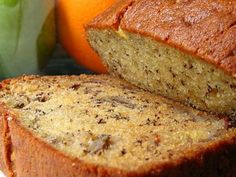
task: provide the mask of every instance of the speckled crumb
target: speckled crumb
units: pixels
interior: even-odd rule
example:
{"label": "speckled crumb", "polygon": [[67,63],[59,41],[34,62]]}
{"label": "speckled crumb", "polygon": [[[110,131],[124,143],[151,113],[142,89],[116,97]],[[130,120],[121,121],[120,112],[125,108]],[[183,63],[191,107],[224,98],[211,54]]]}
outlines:
{"label": "speckled crumb", "polygon": [[57,149],[67,154],[72,157],[76,157],[87,162],[130,170],[138,168],[148,163],[162,163],[183,157],[192,152],[197,152],[201,149],[210,145],[231,134],[236,132],[235,128],[230,127],[226,120],[218,118],[196,110],[191,109],[161,97],[152,95],[125,82],[110,76],[102,75],[104,76],[86,76],[42,77],[28,76],[12,80],[7,84],[3,85],[0,94],[0,101],[5,103],[12,108],[20,115],[19,119],[23,126],[29,129],[36,135]]}

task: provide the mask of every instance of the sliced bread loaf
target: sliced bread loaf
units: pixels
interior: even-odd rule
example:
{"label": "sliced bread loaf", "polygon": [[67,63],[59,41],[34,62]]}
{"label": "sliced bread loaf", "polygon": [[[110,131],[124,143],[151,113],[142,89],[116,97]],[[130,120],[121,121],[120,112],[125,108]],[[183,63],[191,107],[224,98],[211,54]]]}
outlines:
{"label": "sliced bread loaf", "polygon": [[0,96],[0,167],[8,176],[19,177],[109,177],[132,177],[150,176],[163,177],[235,177],[236,171],[236,130],[229,121],[183,106],[161,97],[150,94],[123,81],[106,75],[96,76],[81,76],[44,77],[30,76],[7,80],[1,83]]}
{"label": "sliced bread loaf", "polygon": [[196,108],[210,112],[229,115],[236,120],[236,11],[236,0],[230,0],[225,1],[219,0],[132,0],[121,0],[101,15],[94,19],[87,27],[88,39],[91,45],[103,59],[110,72],[125,79],[130,82],[145,89],[165,96]]}

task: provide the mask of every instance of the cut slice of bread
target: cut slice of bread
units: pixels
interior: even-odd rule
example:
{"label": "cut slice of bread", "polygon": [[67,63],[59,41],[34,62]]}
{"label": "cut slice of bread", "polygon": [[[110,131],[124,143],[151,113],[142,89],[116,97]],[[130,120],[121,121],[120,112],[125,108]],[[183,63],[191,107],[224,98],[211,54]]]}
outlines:
{"label": "cut slice of bread", "polygon": [[53,76],[49,77],[26,76],[1,82],[0,97],[0,166],[7,176],[20,177],[136,177],[146,176],[167,177],[235,177],[236,171],[236,128],[226,119],[222,119],[184,106],[161,97],[153,95],[135,87],[124,81],[106,75],[96,76]]}
{"label": "cut slice of bread", "polygon": [[180,0],[121,0],[101,15],[94,19],[87,27],[88,39],[92,46],[103,59],[110,72],[117,76],[119,76],[140,87],[202,110],[218,114],[229,115],[236,120],[236,11],[236,0],[230,0],[225,1],[217,0],[196,0],[192,1]]}

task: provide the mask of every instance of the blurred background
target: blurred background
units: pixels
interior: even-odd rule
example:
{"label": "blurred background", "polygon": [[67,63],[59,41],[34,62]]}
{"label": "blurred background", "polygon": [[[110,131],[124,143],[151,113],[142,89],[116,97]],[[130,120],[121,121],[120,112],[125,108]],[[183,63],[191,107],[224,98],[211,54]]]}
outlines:
{"label": "blurred background", "polygon": [[110,6],[116,0],[94,0],[90,1],[78,0],[0,0],[0,79],[19,76],[25,74],[55,75],[74,74],[79,74],[84,73],[88,74],[93,73],[106,73],[106,70],[99,57],[90,47],[87,41],[84,26],[96,16]]}

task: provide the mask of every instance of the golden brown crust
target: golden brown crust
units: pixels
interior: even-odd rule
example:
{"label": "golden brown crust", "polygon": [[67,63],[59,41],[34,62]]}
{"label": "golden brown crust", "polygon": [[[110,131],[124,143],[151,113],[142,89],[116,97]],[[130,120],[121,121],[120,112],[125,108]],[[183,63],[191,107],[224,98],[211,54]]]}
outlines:
{"label": "golden brown crust", "polygon": [[9,118],[9,113],[5,105],[1,104],[0,105],[0,170],[1,170],[9,177],[13,177],[13,172],[11,166],[11,162],[10,158],[11,152],[11,141],[9,131],[8,123],[7,119]]}
{"label": "golden brown crust", "polygon": [[10,131],[11,133],[12,145],[15,151],[15,162],[17,177],[29,177],[33,176],[38,177],[43,177],[47,176],[54,177],[78,177],[98,176],[102,177],[106,176],[141,177],[153,176],[164,177],[187,177],[191,176],[196,177],[234,177],[236,170],[236,137],[232,136],[216,144],[213,144],[206,149],[202,149],[202,151],[197,154],[192,154],[175,162],[163,164],[150,164],[149,166],[145,166],[138,171],[133,172],[129,172],[113,168],[105,167],[86,163],[78,159],[72,159],[56,150],[49,145],[37,138],[29,131],[20,125],[21,124],[14,119],[9,122]]}
{"label": "golden brown crust", "polygon": [[15,158],[16,156],[15,164],[17,173],[17,177],[30,177],[34,176],[43,177],[47,176],[54,177],[64,176],[71,177],[79,176],[83,177],[94,176],[108,176],[110,173],[114,176],[123,176],[123,172],[119,170],[108,168],[103,167],[85,163],[78,159],[74,159],[70,158],[56,150],[49,145],[37,138],[30,132],[23,128],[17,121],[13,120],[9,123],[12,140],[12,144],[15,150]]}
{"label": "golden brown crust", "polygon": [[[179,160],[164,164],[148,164],[137,171],[130,172],[122,170],[93,164],[89,164],[78,159],[73,159],[60,152],[41,140],[37,138],[17,121],[17,116],[10,112],[10,110],[3,105],[0,105],[0,111],[2,115],[5,115],[3,120],[7,121],[10,136],[11,144],[15,158],[13,162],[8,164],[16,167],[17,177],[43,177],[47,176],[54,177],[93,177],[106,177],[110,176],[117,177],[123,176],[124,177],[146,177],[150,176],[161,177],[218,177],[235,177],[236,171],[236,137],[235,133],[230,133],[226,138],[221,140],[221,142],[215,143],[205,149],[201,149],[200,153],[191,153]],[[0,144],[1,146],[0,152],[4,152],[3,150],[7,144]],[[5,153],[1,153],[0,159],[6,159]],[[23,79],[33,79],[36,77],[29,77]],[[1,167],[5,168],[2,162]],[[0,136],[0,140],[5,139]],[[8,169],[12,169],[14,167],[8,167]],[[1,129],[3,124],[0,123]],[[7,173],[7,169],[3,172]]]}
{"label": "golden brown crust", "polygon": [[123,14],[127,11],[128,7],[132,5],[133,2],[135,2],[135,0],[118,0],[117,3],[116,3],[108,9],[102,14],[97,17],[96,18],[96,19],[91,21],[86,27],[87,28],[91,27],[104,28],[111,28],[118,29],[118,28],[120,24],[120,20],[122,19]]}
{"label": "golden brown crust", "polygon": [[6,156],[4,150],[5,145],[4,144],[5,129],[4,122],[4,118],[2,114],[0,117],[0,169],[5,173],[7,173],[6,166],[6,160],[3,158]]}
{"label": "golden brown crust", "polygon": [[190,54],[197,56],[210,63],[222,69],[231,75],[236,76],[236,62],[234,58],[235,57],[236,43],[236,1],[230,0],[222,1],[224,0],[198,0],[194,1],[190,0],[160,0],[156,1],[150,0],[137,0],[132,2],[132,4],[126,4],[126,11],[121,14],[119,10],[121,7],[122,1],[114,5],[112,9],[108,10],[103,14],[92,21],[86,28],[95,28],[99,29],[104,28],[114,28],[114,21],[107,20],[107,17],[116,17],[116,19],[121,19],[118,26],[119,21],[116,21],[116,25],[122,29],[131,32],[150,37],[161,42],[166,43]]}

